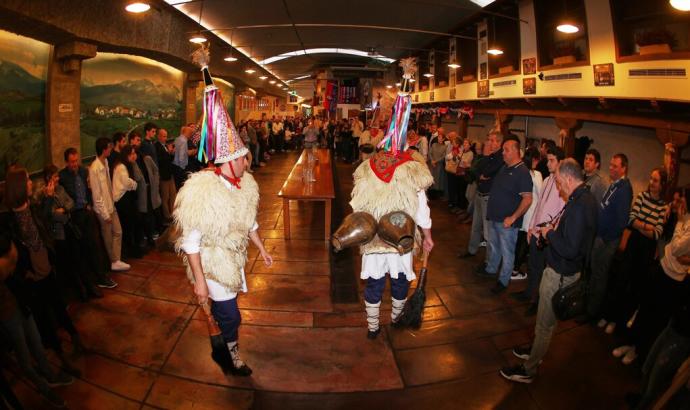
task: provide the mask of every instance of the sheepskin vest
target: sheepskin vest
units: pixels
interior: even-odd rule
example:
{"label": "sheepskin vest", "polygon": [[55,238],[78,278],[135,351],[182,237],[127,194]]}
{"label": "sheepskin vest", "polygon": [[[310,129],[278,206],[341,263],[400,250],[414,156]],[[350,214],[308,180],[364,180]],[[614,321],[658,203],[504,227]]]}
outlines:
{"label": "sheepskin vest", "polygon": [[[210,171],[202,171],[192,175],[177,194],[173,216],[181,235],[175,244],[176,252],[181,253],[182,240],[190,232],[195,229],[201,232],[201,243],[200,250],[201,262],[205,277],[221,284],[229,291],[238,292],[242,287],[241,270],[246,262],[246,251],[249,232],[255,222],[259,198],[258,185],[251,174],[245,172],[240,183],[241,189],[228,189],[219,176]],[[183,257],[189,280],[194,284],[194,277],[186,256]]]}
{"label": "sheepskin vest", "polygon": [[[378,221],[383,215],[395,211],[403,211],[414,218],[419,207],[417,192],[426,189],[433,184],[433,178],[421,155],[412,150],[413,161],[409,161],[397,167],[391,181],[387,183],[378,178],[371,168],[369,161],[365,161],[354,171],[354,186],[350,203],[354,212],[364,211],[372,215]],[[387,253],[397,253],[396,249],[384,242],[376,235],[372,241],[360,247],[360,252],[364,254]],[[418,229],[414,238],[417,246],[421,239]]]}

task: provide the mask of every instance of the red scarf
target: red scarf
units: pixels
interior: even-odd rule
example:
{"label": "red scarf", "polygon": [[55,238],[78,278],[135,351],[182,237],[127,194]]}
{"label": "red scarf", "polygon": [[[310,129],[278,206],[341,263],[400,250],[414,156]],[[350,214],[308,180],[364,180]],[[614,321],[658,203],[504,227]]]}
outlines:
{"label": "red scarf", "polygon": [[405,151],[396,156],[389,152],[380,152],[369,159],[372,170],[378,178],[384,182],[388,183],[391,181],[397,167],[409,161],[413,160],[411,153],[409,151]]}
{"label": "red scarf", "polygon": [[216,175],[217,175],[221,177],[234,186],[238,189],[241,189],[240,184],[241,179],[236,177],[234,170],[231,163],[229,163],[229,166],[233,177],[229,177],[223,174],[222,175],[221,167],[216,167],[214,171]]}

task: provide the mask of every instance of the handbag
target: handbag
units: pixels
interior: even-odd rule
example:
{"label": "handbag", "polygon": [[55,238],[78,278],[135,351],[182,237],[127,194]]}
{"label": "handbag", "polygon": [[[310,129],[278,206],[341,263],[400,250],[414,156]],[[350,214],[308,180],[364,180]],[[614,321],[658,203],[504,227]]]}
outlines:
{"label": "handbag", "polygon": [[445,163],[445,171],[452,174],[457,174],[458,169],[460,161],[453,156],[449,160],[447,159]]}
{"label": "handbag", "polygon": [[552,298],[552,306],[554,314],[558,320],[562,321],[571,319],[585,313],[585,298],[587,290],[586,282],[581,278],[567,286],[563,287],[563,277],[561,274],[559,288]]}

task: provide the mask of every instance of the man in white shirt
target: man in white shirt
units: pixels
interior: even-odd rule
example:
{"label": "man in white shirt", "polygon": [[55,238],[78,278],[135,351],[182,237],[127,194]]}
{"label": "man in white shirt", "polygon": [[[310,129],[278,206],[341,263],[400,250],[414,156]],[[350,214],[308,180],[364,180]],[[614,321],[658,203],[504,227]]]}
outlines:
{"label": "man in white shirt", "polygon": [[116,271],[125,271],[130,269],[130,265],[121,261],[122,231],[118,215],[114,205],[110,173],[107,158],[110,154],[112,147],[109,138],[99,138],[96,142],[96,151],[97,157],[91,164],[89,168],[89,184],[92,194],[94,209],[101,227],[101,231],[107,252],[111,261],[111,270]]}

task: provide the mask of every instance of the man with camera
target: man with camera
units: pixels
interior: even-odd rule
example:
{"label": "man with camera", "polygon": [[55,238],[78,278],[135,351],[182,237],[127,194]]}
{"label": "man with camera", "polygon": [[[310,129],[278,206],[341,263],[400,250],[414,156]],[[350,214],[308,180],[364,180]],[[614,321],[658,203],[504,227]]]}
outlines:
{"label": "man with camera", "polygon": [[553,220],[563,209],[565,202],[561,197],[555,179],[555,174],[559,164],[564,158],[564,154],[561,148],[554,146],[549,146],[546,150],[546,164],[549,175],[545,180],[541,189],[539,199],[533,214],[527,236],[529,245],[528,268],[528,287],[524,290],[510,295],[521,302],[532,301],[525,315],[530,316],[536,314],[538,303],[538,291],[543,271],[546,265],[545,255],[543,247],[538,246],[541,237],[539,225]]}
{"label": "man with camera", "polygon": [[597,206],[595,198],[583,181],[582,168],[573,158],[567,158],[559,164],[555,177],[561,196],[568,199],[560,217],[540,227],[540,234],[545,240],[546,267],[544,270],[539,292],[540,296],[533,344],[529,347],[515,347],[512,352],[517,358],[524,359],[526,363],[501,369],[500,374],[508,380],[524,383],[532,383],[538,367],[548,350],[551,338],[557,322],[552,303],[553,296],[561,288],[569,286],[579,279],[591,249],[597,226]]}

